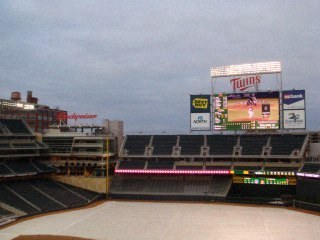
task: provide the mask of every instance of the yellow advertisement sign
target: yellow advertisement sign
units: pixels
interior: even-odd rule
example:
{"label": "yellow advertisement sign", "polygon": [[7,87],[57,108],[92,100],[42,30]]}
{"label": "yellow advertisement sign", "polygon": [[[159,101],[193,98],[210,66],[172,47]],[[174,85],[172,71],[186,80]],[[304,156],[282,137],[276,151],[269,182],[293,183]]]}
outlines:
{"label": "yellow advertisement sign", "polygon": [[208,99],[206,98],[195,98],[194,100],[193,98],[192,105],[193,107],[199,109],[199,108],[202,109],[207,109],[208,107]]}

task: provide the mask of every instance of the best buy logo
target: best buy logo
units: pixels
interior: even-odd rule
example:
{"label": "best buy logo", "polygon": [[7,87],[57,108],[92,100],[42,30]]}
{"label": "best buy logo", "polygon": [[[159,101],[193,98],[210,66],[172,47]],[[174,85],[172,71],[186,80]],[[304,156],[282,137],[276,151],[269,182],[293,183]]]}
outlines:
{"label": "best buy logo", "polygon": [[193,98],[192,104],[194,108],[199,108],[204,109],[208,108],[208,99],[204,98],[195,98],[194,100]]}

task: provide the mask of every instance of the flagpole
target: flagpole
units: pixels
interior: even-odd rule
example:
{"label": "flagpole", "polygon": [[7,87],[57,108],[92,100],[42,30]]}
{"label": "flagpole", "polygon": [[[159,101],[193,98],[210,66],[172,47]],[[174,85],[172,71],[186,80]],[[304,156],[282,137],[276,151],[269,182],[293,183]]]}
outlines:
{"label": "flagpole", "polygon": [[106,161],[106,199],[110,198],[109,197],[109,139],[107,135],[106,144],[106,154],[107,152]]}

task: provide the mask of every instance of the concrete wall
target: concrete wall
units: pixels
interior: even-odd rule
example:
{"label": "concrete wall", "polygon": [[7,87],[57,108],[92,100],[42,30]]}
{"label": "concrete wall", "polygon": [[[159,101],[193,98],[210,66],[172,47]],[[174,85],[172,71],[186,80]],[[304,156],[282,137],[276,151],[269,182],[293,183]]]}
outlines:
{"label": "concrete wall", "polygon": [[[52,179],[56,181],[62,182],[68,184],[85,189],[101,193],[106,193],[106,178],[100,177],[93,177],[65,176],[53,176]],[[110,184],[111,180],[109,177],[109,190],[110,188]]]}

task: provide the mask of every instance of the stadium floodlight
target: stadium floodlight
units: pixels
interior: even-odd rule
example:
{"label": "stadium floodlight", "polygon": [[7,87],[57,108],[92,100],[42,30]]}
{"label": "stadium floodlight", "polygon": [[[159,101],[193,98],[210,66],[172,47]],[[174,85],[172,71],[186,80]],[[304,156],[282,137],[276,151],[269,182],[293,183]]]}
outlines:
{"label": "stadium floodlight", "polygon": [[212,67],[211,70],[211,77],[217,78],[218,77],[238,76],[254,74],[266,74],[277,73],[281,73],[281,62],[264,62],[260,63],[254,63],[248,64],[234,65],[218,67]]}

